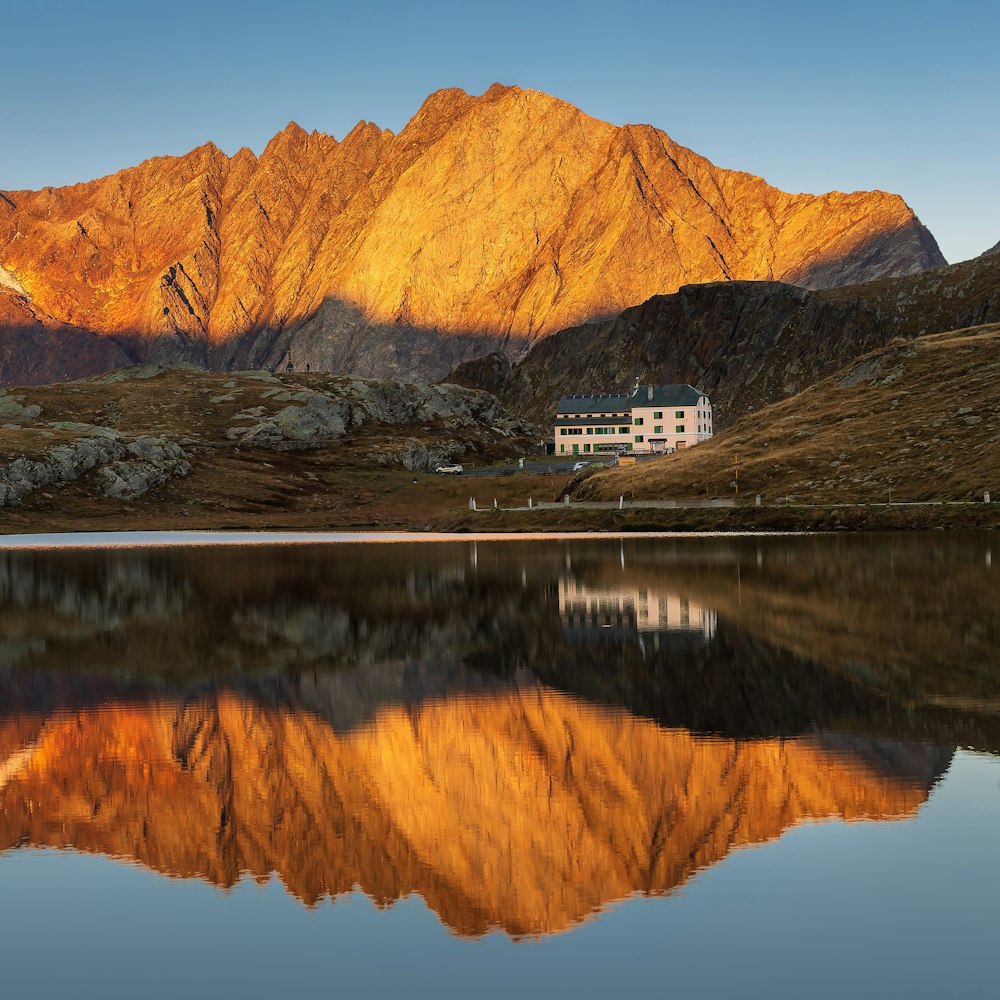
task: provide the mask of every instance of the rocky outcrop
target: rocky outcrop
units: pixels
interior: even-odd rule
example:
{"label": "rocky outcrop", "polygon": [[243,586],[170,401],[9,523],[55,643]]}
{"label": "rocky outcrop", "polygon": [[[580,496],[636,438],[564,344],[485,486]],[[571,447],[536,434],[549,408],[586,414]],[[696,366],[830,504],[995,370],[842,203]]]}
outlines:
{"label": "rocky outcrop", "polygon": [[76,358],[67,351],[48,359],[25,330],[72,329],[115,338],[109,352],[123,352],[131,361],[190,361],[216,368],[275,367],[287,350],[315,369],[411,379],[441,376],[467,358],[496,347],[509,354],[563,327],[603,317],[691,282],[774,279],[813,288],[917,271],[944,263],[935,241],[900,197],[882,192],[787,194],[750,175],[719,168],[650,126],[613,127],[543,93],[496,85],[477,98],[455,89],[433,93],[398,136],[363,121],[341,141],[289,124],[258,157],[244,148],[231,158],[209,143],[181,157],[160,157],[98,180],[65,188],[6,192],[0,222],[0,300],[15,300],[2,324],[19,331],[2,342],[6,381],[40,382],[92,373],[94,364],[114,363],[92,343]]}
{"label": "rocky outcrop", "polygon": [[186,454],[178,444],[158,438],[144,437],[125,442],[116,432],[85,425],[64,425],[56,429],[83,431],[93,435],[53,446],[37,458],[19,457],[0,467],[0,507],[18,503],[34,491],[56,483],[74,482],[97,468],[93,483],[97,494],[120,499],[135,499],[174,476],[187,476],[191,470]]}
{"label": "rocky outcrop", "polygon": [[1000,242],[996,245],[988,250],[984,252],[982,256],[1000,255]]}
{"label": "rocky outcrop", "polygon": [[97,473],[97,490],[103,496],[131,500],[141,497],[154,487],[166,482],[173,477],[182,477],[190,474],[192,467],[185,452],[177,443],[154,437],[143,437],[130,442],[125,445],[125,458],[103,465]]}
{"label": "rocky outcrop", "polygon": [[[370,422],[392,427],[434,424],[440,429],[450,431],[464,430],[478,434],[484,430],[505,437],[526,433],[531,426],[511,416],[492,394],[451,384],[423,385],[353,379],[338,380],[326,393],[305,387],[294,390],[279,387],[263,390],[263,398],[290,404],[270,413],[259,407],[243,410],[235,416],[241,422],[227,431],[227,437],[239,444],[272,447],[298,447],[330,444]],[[433,447],[406,440],[398,449],[380,452],[386,462],[394,455],[406,469],[426,471],[447,458],[463,452],[465,447],[459,441],[437,442]]]}
{"label": "rocky outcrop", "polygon": [[[144,364],[68,385],[0,392],[0,506],[16,504],[44,486],[80,481],[89,495],[130,501],[169,481],[188,476],[202,459],[210,466],[230,460],[245,463],[247,450],[349,450],[349,462],[427,472],[472,453],[481,459],[522,454],[539,440],[536,427],[510,414],[492,394],[459,386],[406,384],[316,374],[275,376],[267,372],[221,374]],[[289,457],[286,474],[275,474],[283,489],[298,477],[295,459]],[[316,473],[308,473],[307,482],[316,482]]]}
{"label": "rocky outcrop", "polygon": [[509,408],[541,423],[550,421],[557,399],[565,393],[627,391],[639,376],[644,382],[691,383],[711,394],[719,428],[747,413],[802,390],[863,353],[888,345],[894,340],[1000,321],[1000,256],[994,255],[910,276],[821,291],[810,291],[775,282],[728,282],[684,287],[675,295],[656,297],[610,321],[565,330],[539,343],[516,365],[498,355],[469,362],[452,373],[447,380],[496,393]]}
{"label": "rocky outcrop", "polygon": [[41,407],[36,404],[23,405],[21,401],[23,397],[11,394],[0,387],[0,423],[20,423],[34,421],[41,413]]}

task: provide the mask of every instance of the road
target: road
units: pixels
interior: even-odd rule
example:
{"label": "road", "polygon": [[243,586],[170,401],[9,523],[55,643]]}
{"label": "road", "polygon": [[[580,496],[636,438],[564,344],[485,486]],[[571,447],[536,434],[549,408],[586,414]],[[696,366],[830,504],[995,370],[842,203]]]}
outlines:
{"label": "road", "polygon": [[[473,467],[468,465],[464,467],[463,477],[497,477],[514,475],[518,473],[531,474],[550,474],[564,475],[573,474],[575,463],[585,460],[578,456],[554,457],[544,460],[526,461],[522,469],[517,463],[507,466]],[[616,458],[586,458],[587,464],[611,466],[615,464]],[[638,462],[649,460],[652,456],[637,457]]]}

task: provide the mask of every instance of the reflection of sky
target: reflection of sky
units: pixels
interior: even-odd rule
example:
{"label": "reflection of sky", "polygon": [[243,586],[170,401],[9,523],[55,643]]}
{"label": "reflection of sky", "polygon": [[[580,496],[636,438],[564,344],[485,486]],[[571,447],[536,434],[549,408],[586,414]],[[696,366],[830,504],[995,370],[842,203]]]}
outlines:
{"label": "reflection of sky", "polygon": [[138,868],[66,852],[14,851],[0,857],[0,945],[4,987],[14,995],[108,997],[340,995],[378,997],[459,997],[667,995],[682,997],[928,997],[991,995],[996,983],[995,917],[1000,891],[1000,759],[961,752],[916,819],[900,822],[847,824],[828,821],[791,830],[775,843],[736,852],[668,898],[630,900],[567,934],[516,943],[498,933],[474,942],[448,934],[419,899],[407,899],[382,913],[358,895],[308,911],[277,886],[243,883],[227,894],[196,880],[165,879]]}

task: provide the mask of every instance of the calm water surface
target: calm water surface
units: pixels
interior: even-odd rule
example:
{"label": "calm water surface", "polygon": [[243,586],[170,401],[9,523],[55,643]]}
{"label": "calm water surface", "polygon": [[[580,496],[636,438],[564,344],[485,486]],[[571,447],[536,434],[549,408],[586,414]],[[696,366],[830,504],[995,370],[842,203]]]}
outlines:
{"label": "calm water surface", "polygon": [[0,552],[0,967],[5,995],[93,997],[458,996],[898,997],[995,996],[1000,987],[996,940],[1000,874],[1000,588],[990,534],[861,537],[599,539]]}

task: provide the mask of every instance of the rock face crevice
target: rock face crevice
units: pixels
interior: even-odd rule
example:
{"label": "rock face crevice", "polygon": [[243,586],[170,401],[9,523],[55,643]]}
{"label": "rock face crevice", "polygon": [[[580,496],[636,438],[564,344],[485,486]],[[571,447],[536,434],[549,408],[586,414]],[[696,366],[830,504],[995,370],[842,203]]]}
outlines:
{"label": "rock face crevice", "polygon": [[[498,346],[510,353],[571,324],[617,315],[622,309],[692,282],[775,279],[814,288],[918,271],[945,263],[932,237],[900,197],[882,192],[787,194],[746,173],[719,168],[648,125],[614,127],[544,93],[496,85],[477,98],[455,89],[433,93],[398,136],[363,121],[341,141],[290,123],[258,157],[245,148],[231,158],[209,143],[181,157],[160,157],[87,184],[5,193],[0,220],[0,297],[30,297],[36,316],[49,323],[116,337],[129,344],[133,360],[193,360],[218,368],[245,366],[248,354],[273,367],[288,347],[299,347],[316,368],[407,378],[439,377],[460,361]],[[401,353],[386,348],[398,340],[412,345]],[[439,356],[434,347],[458,339]]]}

